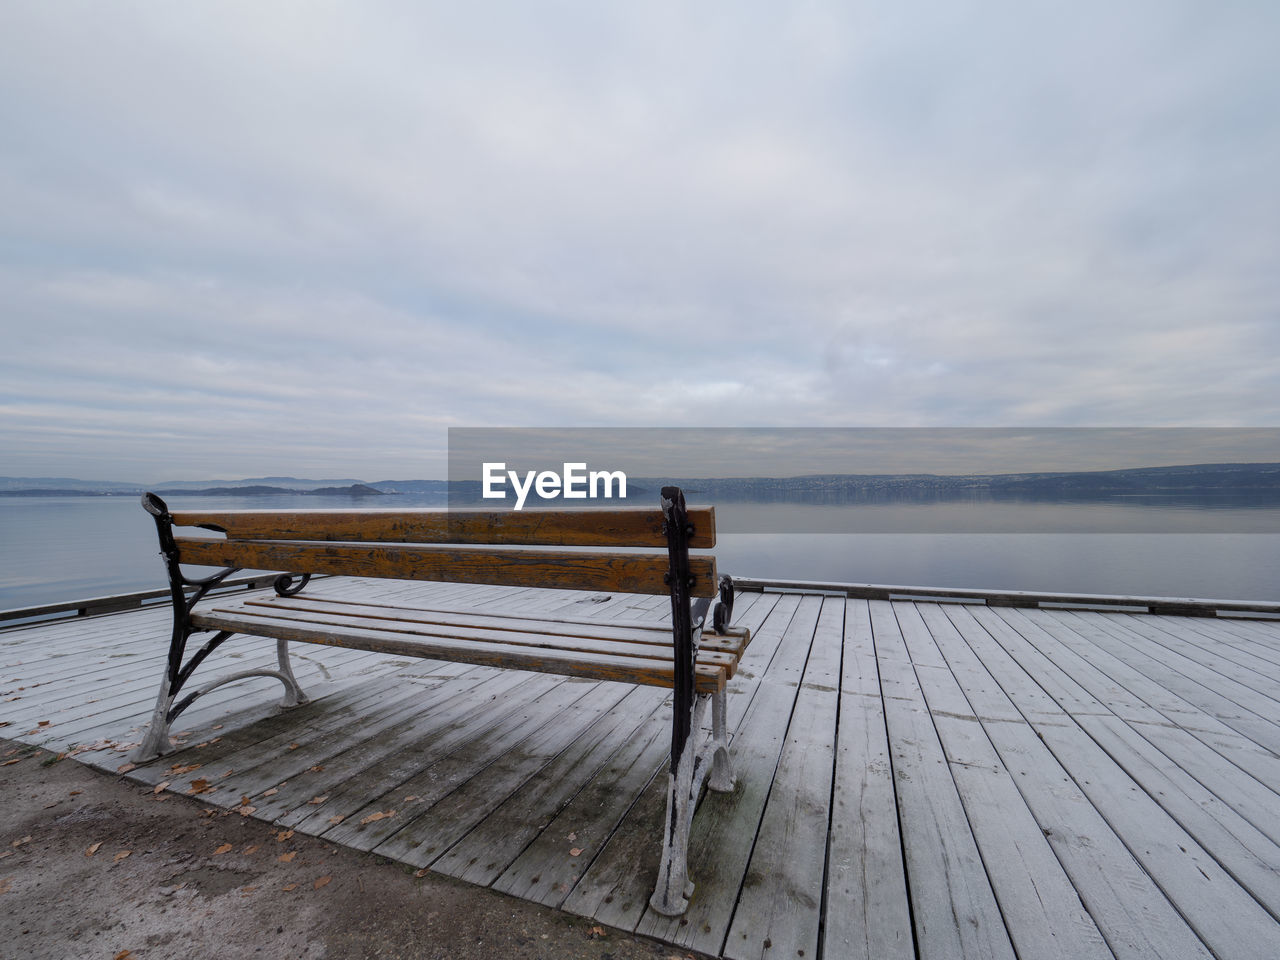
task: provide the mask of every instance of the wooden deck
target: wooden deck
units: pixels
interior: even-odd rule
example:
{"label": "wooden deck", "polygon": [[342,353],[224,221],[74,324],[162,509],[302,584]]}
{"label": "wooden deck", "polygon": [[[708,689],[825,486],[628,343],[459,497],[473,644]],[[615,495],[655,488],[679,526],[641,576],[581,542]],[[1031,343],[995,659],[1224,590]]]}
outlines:
{"label": "wooden deck", "polygon": [[[295,645],[295,671],[314,702],[282,714],[275,681],[255,680],[218,689],[184,715],[181,751],[127,775],[196,798],[192,805],[254,808],[251,815],[709,954],[729,957],[844,958],[1267,958],[1280,954],[1280,621],[1206,618],[750,592],[740,595],[735,618],[756,634],[728,696],[739,787],[733,796],[706,795],[694,824],[690,861],[698,887],[687,916],[671,921],[646,909],[659,850],[669,709],[663,690]],[[62,751],[114,772],[149,715],[168,643],[168,609],[147,609],[0,631],[0,734]],[[558,611],[563,616],[661,620],[666,599],[333,579],[309,588],[326,594],[420,600],[462,609]],[[273,644],[237,637],[218,651],[195,678],[272,662]]]}

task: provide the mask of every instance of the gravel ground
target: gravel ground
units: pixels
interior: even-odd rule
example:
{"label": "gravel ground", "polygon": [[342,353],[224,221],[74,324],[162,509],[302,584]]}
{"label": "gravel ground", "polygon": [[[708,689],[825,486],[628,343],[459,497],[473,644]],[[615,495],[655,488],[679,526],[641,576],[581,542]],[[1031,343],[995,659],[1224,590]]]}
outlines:
{"label": "gravel ground", "polygon": [[21,744],[0,739],[0,906],[0,958],[7,960],[147,960],[203,958],[402,958],[406,960],[489,958],[563,958],[567,960],[684,960],[700,956],[432,873],[419,877],[408,867],[199,804],[199,799],[163,794]]}

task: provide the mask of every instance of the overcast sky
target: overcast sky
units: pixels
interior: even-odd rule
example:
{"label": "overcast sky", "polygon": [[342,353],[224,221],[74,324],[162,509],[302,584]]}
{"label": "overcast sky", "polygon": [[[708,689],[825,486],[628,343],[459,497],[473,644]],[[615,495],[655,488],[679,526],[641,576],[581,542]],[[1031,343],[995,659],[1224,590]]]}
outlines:
{"label": "overcast sky", "polygon": [[1275,426],[1280,417],[1280,3],[1168,0],[600,3],[250,2],[12,2],[0,7],[0,474],[146,481],[281,474],[378,479],[443,476],[448,426]]}

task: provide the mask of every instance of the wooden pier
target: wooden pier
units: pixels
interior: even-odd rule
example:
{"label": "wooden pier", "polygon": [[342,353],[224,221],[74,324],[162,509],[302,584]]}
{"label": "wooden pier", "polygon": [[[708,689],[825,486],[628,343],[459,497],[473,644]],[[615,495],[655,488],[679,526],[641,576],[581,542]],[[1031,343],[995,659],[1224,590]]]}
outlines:
{"label": "wooden pier", "polygon": [[[67,753],[104,770],[193,797],[191,810],[217,805],[707,954],[733,958],[924,958],[1273,959],[1280,955],[1280,621],[1052,607],[1009,594],[893,598],[912,588],[854,590],[808,583],[788,592],[750,590],[740,593],[734,617],[755,635],[728,697],[739,785],[733,796],[706,795],[694,826],[691,854],[698,889],[684,918],[663,918],[647,908],[659,851],[669,730],[669,691],[295,644],[295,670],[312,703],[281,713],[278,683],[258,680],[217,689],[182,716],[181,750],[153,764],[127,770],[125,755],[150,713],[168,643],[169,610],[158,606],[0,630],[0,735]],[[665,598],[334,579],[311,587],[316,592],[493,611],[536,609],[576,618],[661,621],[670,611]],[[238,636],[214,653],[201,675],[272,663],[274,644]]]}

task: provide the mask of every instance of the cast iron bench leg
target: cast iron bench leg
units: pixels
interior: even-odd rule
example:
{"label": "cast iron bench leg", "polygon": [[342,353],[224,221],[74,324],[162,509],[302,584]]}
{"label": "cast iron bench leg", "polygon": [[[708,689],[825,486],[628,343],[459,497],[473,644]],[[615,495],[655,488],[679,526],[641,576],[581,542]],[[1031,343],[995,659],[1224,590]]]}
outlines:
{"label": "cast iron bench leg", "polygon": [[[664,829],[664,839],[657,883],[649,904],[654,911],[667,916],[679,916],[687,909],[694,885],[688,874],[687,856],[691,824],[704,780],[709,788],[718,792],[732,792],[735,782],[729,756],[725,715],[725,691],[698,696],[693,713],[689,737],[676,768],[669,772],[667,813]],[[709,700],[712,711],[713,737],[697,750],[691,741],[701,733]]]}
{"label": "cast iron bench leg", "polygon": [[308,701],[289,663],[289,644],[287,640],[275,640],[275,658],[279,664],[279,669],[247,669],[216,678],[173,704],[193,666],[231,635],[224,631],[206,644],[189,665],[174,676],[174,672],[167,668],[160,682],[160,690],[145,736],[129,756],[132,763],[146,763],[168,753],[172,746],[169,741],[169,727],[196,698],[224,684],[253,677],[274,677],[284,684],[284,699],[280,701],[280,707],[300,707]]}
{"label": "cast iron bench leg", "polygon": [[[274,677],[283,683],[285,691],[281,707],[293,707],[308,703],[308,698],[293,675],[289,658],[287,640],[277,640],[278,669],[251,669],[221,676],[190,693],[175,705],[174,701],[190,671],[180,672],[175,683],[167,669],[162,680],[153,714],[142,743],[129,755],[132,763],[143,763],[156,759],[171,750],[169,728],[178,715],[198,697],[224,684],[252,677]],[[224,632],[220,634],[203,649],[200,657],[230,635]]]}

